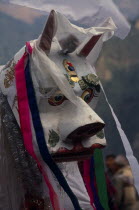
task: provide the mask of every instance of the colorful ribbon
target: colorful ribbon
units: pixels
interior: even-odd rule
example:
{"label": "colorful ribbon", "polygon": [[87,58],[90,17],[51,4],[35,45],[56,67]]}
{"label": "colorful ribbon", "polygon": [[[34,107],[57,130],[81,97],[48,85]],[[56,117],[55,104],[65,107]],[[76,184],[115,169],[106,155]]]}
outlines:
{"label": "colorful ribbon", "polygon": [[97,210],[96,205],[94,205],[95,200],[94,197],[95,195],[92,191],[91,187],[91,183],[90,168],[90,160],[86,160],[84,161],[83,162],[83,179],[88,193],[90,198],[91,204],[93,206],[94,210]]}
{"label": "colorful ribbon", "polygon": [[26,52],[21,59],[19,61],[15,67],[15,75],[17,92],[18,104],[20,121],[21,129],[23,136],[24,144],[28,152],[35,160],[41,172],[48,187],[51,201],[52,205],[55,210],[61,210],[60,207],[58,200],[58,198],[50,182],[49,181],[49,177],[48,179],[47,175],[43,169],[42,165],[41,164],[34,151],[33,145],[32,134],[31,126],[30,122],[30,115],[28,102],[27,95],[26,84],[24,72],[24,67],[27,57]]}
{"label": "colorful ribbon", "polygon": [[47,164],[54,174],[62,187],[64,190],[68,195],[72,202],[75,209],[77,210],[81,210],[78,201],[76,197],[70,188],[65,179],[62,173],[58,167],[53,160],[50,154],[49,153],[45,139],[45,138],[41,121],[37,104],[34,87],[33,88],[33,83],[30,72],[29,60],[28,58],[27,64],[25,70],[25,75],[27,91],[28,98],[33,124],[35,132],[38,145],[40,152],[41,155],[46,164]]}
{"label": "colorful ribbon", "polygon": [[91,187],[94,197],[94,202],[97,210],[104,210],[104,209],[101,204],[98,196],[98,190],[96,184],[95,168],[94,161],[94,157],[92,156],[90,163],[90,175],[91,183]]}
{"label": "colorful ribbon", "polygon": [[101,149],[95,149],[94,154],[94,163],[95,171],[97,186],[99,198],[102,206],[105,210],[109,210],[108,202],[107,189],[106,183],[106,179],[104,171],[103,157]]}

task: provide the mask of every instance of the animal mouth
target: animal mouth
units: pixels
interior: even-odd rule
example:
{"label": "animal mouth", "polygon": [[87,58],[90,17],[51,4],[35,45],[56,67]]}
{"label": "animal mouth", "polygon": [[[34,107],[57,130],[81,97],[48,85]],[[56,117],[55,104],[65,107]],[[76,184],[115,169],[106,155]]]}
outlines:
{"label": "animal mouth", "polygon": [[104,128],[105,124],[101,123],[93,123],[82,126],[78,128],[68,135],[66,141],[65,139],[65,143],[72,142],[72,143],[74,146],[75,147],[71,150],[66,149],[68,148],[59,148],[59,150],[55,153],[52,154],[53,159],[57,162],[61,162],[76,161],[87,159],[93,155],[94,149],[99,148],[103,148],[104,146],[98,143],[94,144],[89,148],[85,148],[81,143],[82,141],[95,135]]}
{"label": "animal mouth", "polygon": [[94,144],[89,148],[85,148],[79,143],[77,143],[72,150],[69,150],[65,148],[61,148],[54,154],[52,154],[52,158],[57,162],[66,162],[75,161],[79,161],[83,160],[88,159],[93,155],[94,150],[98,148],[101,149],[99,148],[104,148],[104,146],[100,144],[96,143],[98,144]]}

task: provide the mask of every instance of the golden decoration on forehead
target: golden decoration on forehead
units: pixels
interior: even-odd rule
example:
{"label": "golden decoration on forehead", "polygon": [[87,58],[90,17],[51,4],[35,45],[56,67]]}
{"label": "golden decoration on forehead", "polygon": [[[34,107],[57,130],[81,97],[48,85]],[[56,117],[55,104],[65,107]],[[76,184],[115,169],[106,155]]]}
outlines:
{"label": "golden decoration on forehead", "polygon": [[75,86],[75,82],[74,82],[71,80],[69,75],[65,74],[64,74],[72,88],[76,87]]}
{"label": "golden decoration on forehead", "polygon": [[76,84],[79,80],[79,79],[77,75],[74,67],[72,63],[66,59],[64,59],[63,64],[66,70],[71,81],[75,82]]}
{"label": "golden decoration on forehead", "polygon": [[11,85],[14,79],[15,75],[15,71],[14,66],[15,68],[15,64],[16,63],[12,62],[11,66],[10,66],[5,75],[4,84],[5,88],[9,88]]}

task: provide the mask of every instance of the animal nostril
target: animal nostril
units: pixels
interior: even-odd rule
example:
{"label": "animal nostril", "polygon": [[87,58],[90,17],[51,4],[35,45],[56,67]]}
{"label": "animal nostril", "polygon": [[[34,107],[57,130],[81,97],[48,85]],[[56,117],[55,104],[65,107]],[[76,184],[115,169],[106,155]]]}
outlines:
{"label": "animal nostril", "polygon": [[82,127],[80,128],[75,131],[76,135],[80,135],[79,136],[83,134],[88,132],[87,129],[87,127]]}
{"label": "animal nostril", "polygon": [[90,135],[94,135],[95,132],[97,132],[95,131],[101,127],[96,126],[98,127],[94,127],[87,131],[87,134]]}
{"label": "animal nostril", "polygon": [[88,124],[78,128],[72,132],[72,133],[68,135],[67,140],[68,142],[68,139],[76,141],[82,141],[80,140],[85,139],[93,136],[104,128],[105,124],[101,123],[90,123],[92,124]]}

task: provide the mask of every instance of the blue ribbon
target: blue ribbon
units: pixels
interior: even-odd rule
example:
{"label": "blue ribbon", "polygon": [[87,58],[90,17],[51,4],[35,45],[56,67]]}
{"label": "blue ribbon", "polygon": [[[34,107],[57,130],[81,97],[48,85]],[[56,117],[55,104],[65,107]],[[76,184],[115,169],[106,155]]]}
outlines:
{"label": "blue ribbon", "polygon": [[95,173],[94,160],[93,155],[90,162],[90,172],[91,184],[91,188],[93,192],[94,198],[94,202],[97,210],[104,210],[104,209],[101,204],[98,196],[96,188],[94,184],[95,180]]}
{"label": "blue ribbon", "polygon": [[35,92],[31,76],[30,71],[30,63],[28,58],[27,64],[25,70],[25,74],[27,91],[29,104],[30,109],[33,123],[34,128],[37,141],[41,156],[45,162],[52,171],[56,177],[59,183],[67,194],[71,200],[72,203],[75,209],[76,210],[81,210],[81,208],[79,205],[79,203],[76,197],[70,188],[62,173],[52,158],[49,152],[48,148],[46,144],[44,133],[40,118],[39,111],[37,104]]}

